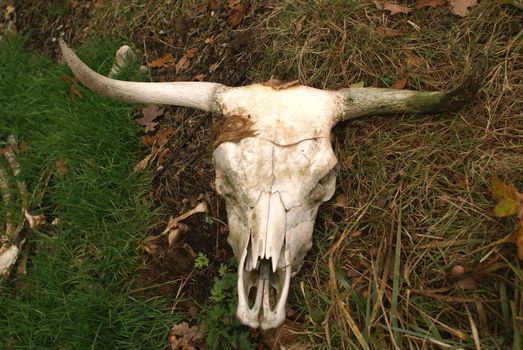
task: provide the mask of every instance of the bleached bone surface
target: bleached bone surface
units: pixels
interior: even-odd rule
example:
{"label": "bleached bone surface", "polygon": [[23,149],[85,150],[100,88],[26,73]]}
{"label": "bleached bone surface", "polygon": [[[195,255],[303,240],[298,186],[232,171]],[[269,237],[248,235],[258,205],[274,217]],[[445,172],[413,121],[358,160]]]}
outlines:
{"label": "bleached bone surface", "polygon": [[331,91],[318,89],[301,85],[295,85],[288,88],[279,90],[259,84],[235,88],[223,88],[218,92],[217,101],[224,116],[233,115],[240,115],[251,119],[255,124],[255,128],[259,133],[258,138],[265,139],[281,145],[288,145],[308,139],[329,137],[331,129],[344,112],[344,96]]}
{"label": "bleached bone surface", "polygon": [[[229,89],[222,94],[220,101],[224,115],[240,115],[251,120],[253,124],[252,128],[258,132],[257,136],[245,138],[237,143],[227,142],[220,144],[213,153],[216,170],[216,189],[226,200],[229,228],[229,242],[239,260],[238,305],[237,316],[247,325],[265,329],[277,327],[285,320],[285,306],[288,293],[291,273],[296,273],[312,243],[312,232],[319,204],[331,198],[335,189],[335,167],[338,162],[331,148],[330,132],[333,118],[342,112],[342,106],[332,93],[303,86],[294,86],[287,89],[277,90],[261,85],[253,85],[246,88]],[[249,306],[249,294],[254,294],[253,306]]]}

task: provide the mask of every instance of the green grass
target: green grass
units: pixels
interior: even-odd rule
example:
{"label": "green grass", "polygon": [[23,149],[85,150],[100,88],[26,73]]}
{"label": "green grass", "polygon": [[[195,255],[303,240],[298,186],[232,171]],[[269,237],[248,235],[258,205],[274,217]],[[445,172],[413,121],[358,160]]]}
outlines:
{"label": "green grass", "polygon": [[[171,323],[179,322],[180,316],[167,313],[167,300],[146,300],[132,293],[135,273],[142,261],[140,246],[146,234],[157,222],[158,214],[145,199],[149,184],[147,176],[133,174],[133,166],[140,158],[142,151],[138,137],[139,130],[134,121],[135,107],[99,97],[79,86],[83,98],[72,98],[67,84],[58,77],[70,72],[64,65],[25,51],[22,40],[4,40],[0,45],[0,142],[4,142],[9,134],[15,134],[20,142],[29,145],[30,151],[21,153],[22,179],[26,181],[30,193],[35,193],[29,209],[34,214],[45,214],[49,220],[59,219],[58,225],[35,233],[30,239],[31,250],[27,276],[17,277],[0,287],[0,348],[25,349],[136,349],[143,348],[158,349],[164,347]],[[118,43],[114,41],[108,43],[95,40],[81,51],[82,55],[91,67],[107,72]],[[65,161],[66,173],[61,178],[54,163],[58,160]],[[123,73],[123,78],[138,79],[130,74],[136,68]]]}

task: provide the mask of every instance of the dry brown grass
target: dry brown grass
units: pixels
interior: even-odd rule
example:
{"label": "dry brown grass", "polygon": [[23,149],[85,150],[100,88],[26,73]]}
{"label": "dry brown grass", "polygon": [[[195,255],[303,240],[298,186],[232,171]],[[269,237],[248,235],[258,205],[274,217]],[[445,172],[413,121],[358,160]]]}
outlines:
{"label": "dry brown grass", "polygon": [[[200,1],[154,1],[131,0],[102,3],[82,26],[90,28],[75,37],[81,42],[89,33],[129,36],[149,61],[171,51],[179,55],[190,47],[199,47],[199,57],[190,70],[193,75],[220,61],[221,67],[205,80],[237,85],[266,81],[273,76],[283,79],[299,79],[303,84],[334,89],[361,82],[366,86],[387,87],[402,78],[407,78],[407,88],[433,90],[455,87],[485,54],[488,59],[488,69],[480,95],[459,112],[426,117],[416,116],[396,116],[392,118],[372,118],[344,123],[335,129],[334,146],[341,165],[337,193],[348,199],[342,207],[332,202],[321,208],[315,236],[315,247],[302,271],[294,280],[291,304],[306,320],[302,335],[296,342],[311,348],[357,349],[446,348],[497,349],[516,347],[521,338],[523,315],[523,273],[512,246],[503,240],[513,229],[514,221],[492,217],[490,210],[494,203],[488,189],[491,174],[499,174],[506,180],[523,189],[523,145],[521,29],[522,12],[513,7],[500,5],[494,1],[481,1],[466,19],[450,15],[446,7],[415,10],[408,15],[390,16],[376,8],[370,1],[314,1],[298,0],[276,1],[266,4],[252,2],[252,13],[234,30],[223,24],[223,18],[206,19]],[[407,31],[399,37],[379,36],[380,26]],[[455,265],[464,266],[464,275],[456,280],[448,274]],[[212,132],[205,129],[197,142],[210,145]],[[179,80],[190,78],[167,71],[164,76]],[[194,163],[197,172],[209,177],[211,169],[201,169]],[[214,45],[205,45],[204,39],[214,36]],[[296,32],[297,23],[302,23],[301,32]],[[215,210],[225,220],[219,205]],[[409,57],[419,57],[415,65]]]}

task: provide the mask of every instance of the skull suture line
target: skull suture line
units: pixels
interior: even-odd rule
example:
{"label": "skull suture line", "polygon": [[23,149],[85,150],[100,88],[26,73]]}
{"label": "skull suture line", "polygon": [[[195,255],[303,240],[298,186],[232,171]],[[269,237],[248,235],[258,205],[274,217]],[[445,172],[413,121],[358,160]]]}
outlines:
{"label": "skull suture line", "polygon": [[77,78],[90,89],[104,96],[131,102],[168,104],[196,108],[220,114],[232,124],[238,121],[240,139],[222,139],[213,154],[216,170],[216,190],[226,201],[229,230],[228,240],[239,262],[238,273],[238,304],[237,315],[244,324],[265,329],[276,327],[283,323],[291,275],[297,272],[312,244],[312,232],[319,205],[331,198],[334,192],[337,160],[332,149],[330,137],[331,129],[337,122],[366,115],[405,112],[436,112],[454,109],[470,99],[475,90],[477,76],[473,76],[457,89],[445,92],[426,92],[373,88],[351,88],[334,91],[317,89],[301,85],[295,85],[282,89],[257,84],[243,87],[228,87],[215,83],[194,82],[148,83],[127,82],[106,78],[91,70],[60,40],[63,56]]}

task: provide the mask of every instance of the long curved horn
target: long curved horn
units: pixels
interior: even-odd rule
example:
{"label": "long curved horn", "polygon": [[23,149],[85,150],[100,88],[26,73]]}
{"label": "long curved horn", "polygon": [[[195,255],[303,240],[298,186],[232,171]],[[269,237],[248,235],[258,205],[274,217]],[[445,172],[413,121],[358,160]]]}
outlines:
{"label": "long curved horn", "polygon": [[479,89],[485,66],[485,62],[482,61],[478,68],[474,70],[461,86],[449,91],[430,92],[379,88],[352,88],[342,89],[335,92],[341,99],[343,106],[343,112],[336,122],[369,115],[400,113],[434,113],[455,110],[470,101]]}
{"label": "long curved horn", "polygon": [[117,80],[108,78],[97,73],[84,64],[62,39],[58,39],[64,59],[75,75],[82,83],[90,89],[98,94],[122,101],[131,102],[175,105],[200,109],[207,111],[217,112],[219,108],[215,100],[217,90],[224,85],[216,83],[206,82],[164,82],[160,83],[140,82],[130,82]]}

